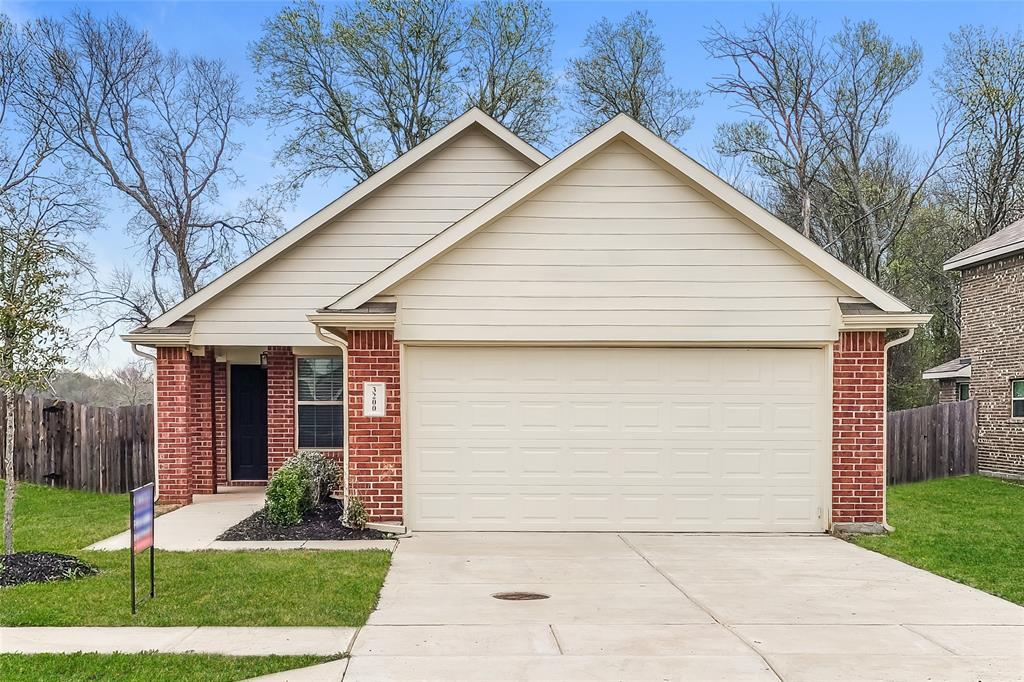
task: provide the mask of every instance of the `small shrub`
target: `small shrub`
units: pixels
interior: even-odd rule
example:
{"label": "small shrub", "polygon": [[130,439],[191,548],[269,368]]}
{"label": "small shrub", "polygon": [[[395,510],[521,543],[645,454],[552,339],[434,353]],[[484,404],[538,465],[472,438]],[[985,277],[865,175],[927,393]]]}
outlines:
{"label": "small shrub", "polygon": [[309,482],[300,467],[290,466],[286,463],[274,473],[268,484],[266,494],[266,510],[269,520],[273,523],[280,525],[294,525],[301,522],[303,515],[309,508]]}
{"label": "small shrub", "polygon": [[341,476],[339,464],[333,459],[318,451],[308,450],[299,452],[285,463],[285,466],[292,466],[299,467],[309,482],[310,507],[316,507],[334,491],[338,488]]}
{"label": "small shrub", "polygon": [[369,519],[368,513],[362,501],[359,497],[352,496],[348,499],[344,514],[343,522],[349,527],[360,530],[364,529]]}

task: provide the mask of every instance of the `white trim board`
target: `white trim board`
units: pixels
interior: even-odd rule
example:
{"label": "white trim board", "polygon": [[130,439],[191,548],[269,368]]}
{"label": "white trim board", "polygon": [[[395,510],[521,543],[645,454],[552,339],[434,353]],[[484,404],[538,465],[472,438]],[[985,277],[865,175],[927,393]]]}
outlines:
{"label": "white trim board", "polygon": [[147,327],[164,328],[195,310],[292,246],[326,223],[336,218],[343,212],[422,160],[473,126],[479,126],[537,166],[544,164],[548,160],[545,155],[522,140],[478,108],[474,108],[453,121],[429,138],[332,202],[248,258],[227,271],[202,289],[150,322]]}
{"label": "white trim board", "polygon": [[571,146],[485,204],[328,306],[327,310],[352,310],[381,294],[530,197],[612,141],[623,140],[647,154],[666,168],[702,188],[778,246],[796,257],[830,281],[876,305],[884,312],[909,313],[910,308],[847,266],[692,159],[627,116],[621,114]]}

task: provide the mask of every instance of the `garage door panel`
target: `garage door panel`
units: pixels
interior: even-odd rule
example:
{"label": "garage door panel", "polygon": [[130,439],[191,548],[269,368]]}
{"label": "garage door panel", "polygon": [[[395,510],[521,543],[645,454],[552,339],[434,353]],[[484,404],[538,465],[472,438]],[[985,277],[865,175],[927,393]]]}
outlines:
{"label": "garage door panel", "polygon": [[410,348],[406,351],[408,416],[407,521],[412,529],[689,530],[820,530],[825,440],[824,353],[814,350],[502,348]]}
{"label": "garage door panel", "polygon": [[648,481],[658,484],[673,478],[694,478],[755,479],[758,485],[785,487],[800,480],[810,483],[819,481],[818,443],[789,441],[777,443],[751,440],[721,443],[710,440],[690,442],[687,447],[674,447],[662,441],[634,439],[629,443],[612,447],[605,446],[607,439],[590,441],[590,445],[579,442],[530,446],[505,438],[499,440],[479,440],[456,448],[445,445],[443,440],[421,441],[414,466],[410,466],[410,475],[419,483],[457,479],[462,476],[512,483],[520,480],[546,484],[559,484],[568,477],[579,477],[577,483],[584,484],[595,478],[613,478],[639,484]]}
{"label": "garage door panel", "polygon": [[729,489],[714,493],[699,489],[669,493],[643,488],[610,486],[552,490],[544,488],[513,490],[477,486],[447,493],[421,493],[417,500],[421,522],[431,524],[433,530],[461,530],[468,526],[483,530],[607,530],[610,524],[618,530],[705,531],[709,528],[740,532],[759,532],[770,526],[776,531],[794,530],[804,532],[817,521],[816,497],[812,495],[773,495],[761,489]]}

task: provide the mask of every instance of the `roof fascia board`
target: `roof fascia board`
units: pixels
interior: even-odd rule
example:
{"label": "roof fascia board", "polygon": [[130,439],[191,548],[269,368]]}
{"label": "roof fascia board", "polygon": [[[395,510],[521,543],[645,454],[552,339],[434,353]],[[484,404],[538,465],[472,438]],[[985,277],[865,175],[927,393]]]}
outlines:
{"label": "roof fascia board", "polygon": [[356,313],[334,312],[320,312],[307,315],[307,319],[313,324],[318,326],[342,328],[346,329],[371,330],[394,329],[397,313]]}
{"label": "roof fascia board", "polygon": [[962,270],[971,267],[981,265],[1005,257],[1013,255],[1019,252],[1024,252],[1024,242],[1018,242],[1007,245],[961,259],[953,258],[943,264],[943,271]]}
{"label": "roof fascia board", "polygon": [[889,314],[866,315],[850,315],[842,316],[840,329],[844,331],[880,331],[888,329],[903,329],[920,327],[928,323],[933,316],[929,314],[898,313],[887,313]]}
{"label": "roof fascia board", "polygon": [[946,372],[924,372],[921,379],[930,380],[949,378],[962,378],[971,379],[971,367],[969,365],[964,368],[957,370]]}
{"label": "roof fascia board", "polygon": [[181,334],[177,335],[165,334],[158,335],[152,334],[133,334],[129,333],[120,335],[120,338],[126,342],[138,345],[150,347],[178,347],[191,345],[191,334]]}
{"label": "roof fascia board", "polygon": [[472,126],[477,124],[538,166],[547,162],[548,157],[524,141],[475,106],[423,142],[393,161],[376,173],[350,189],[338,198],[251,256],[224,273],[208,285],[155,319],[147,326],[158,328],[166,327],[194,310],[277,256],[350,207],[416,164]]}
{"label": "roof fascia board", "polygon": [[635,142],[659,158],[663,164],[689,178],[762,231],[779,246],[799,257],[825,277],[863,297],[886,312],[904,313],[911,311],[907,306],[832,256],[695,161],[630,118],[621,114],[574,144],[482,206],[327,307],[341,309],[353,309],[385,291],[474,232],[524,200],[612,140],[621,137]]}

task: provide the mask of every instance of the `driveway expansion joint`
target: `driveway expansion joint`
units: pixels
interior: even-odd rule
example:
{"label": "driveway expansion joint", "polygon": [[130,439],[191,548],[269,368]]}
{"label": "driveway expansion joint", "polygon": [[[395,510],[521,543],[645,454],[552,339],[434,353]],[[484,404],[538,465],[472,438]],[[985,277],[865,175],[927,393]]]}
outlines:
{"label": "driveway expansion joint", "polygon": [[718,624],[727,630],[762,660],[779,682],[783,681],[783,677],[765,654],[738,632],[729,624],[720,619],[712,610],[701,601],[692,596],[684,589],[669,575],[653,562],[624,536],[619,533],[618,537],[634,552],[646,562],[687,599],[698,607]]}

